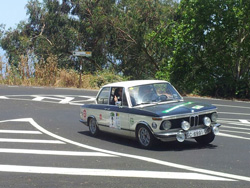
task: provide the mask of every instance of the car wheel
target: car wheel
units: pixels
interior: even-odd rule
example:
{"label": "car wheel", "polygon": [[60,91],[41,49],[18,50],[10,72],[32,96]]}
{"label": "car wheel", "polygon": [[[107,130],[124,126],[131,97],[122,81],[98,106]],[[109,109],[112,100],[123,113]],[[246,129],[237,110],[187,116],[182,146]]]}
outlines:
{"label": "car wheel", "polygon": [[97,136],[99,133],[99,128],[98,128],[96,120],[93,118],[92,117],[89,121],[88,126],[89,124],[89,129],[90,133],[94,136]]}
{"label": "car wheel", "polygon": [[213,132],[211,132],[208,134],[203,136],[197,137],[195,139],[199,144],[204,145],[208,145],[209,144],[214,140],[215,136]]}
{"label": "car wheel", "polygon": [[143,125],[139,125],[139,127],[137,129],[137,139],[141,147],[146,149],[150,149],[153,145],[155,141],[155,139],[151,132],[150,131],[147,127]]}

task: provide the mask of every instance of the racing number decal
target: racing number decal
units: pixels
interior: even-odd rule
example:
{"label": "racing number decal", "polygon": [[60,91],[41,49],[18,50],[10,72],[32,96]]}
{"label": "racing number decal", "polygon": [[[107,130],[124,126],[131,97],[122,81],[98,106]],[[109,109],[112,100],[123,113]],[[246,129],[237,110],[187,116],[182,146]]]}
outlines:
{"label": "racing number decal", "polygon": [[113,128],[117,129],[121,129],[120,117],[119,113],[114,112],[110,112],[110,127]]}
{"label": "racing number decal", "polygon": [[87,117],[87,113],[85,109],[83,111],[83,119],[87,120],[86,119]]}

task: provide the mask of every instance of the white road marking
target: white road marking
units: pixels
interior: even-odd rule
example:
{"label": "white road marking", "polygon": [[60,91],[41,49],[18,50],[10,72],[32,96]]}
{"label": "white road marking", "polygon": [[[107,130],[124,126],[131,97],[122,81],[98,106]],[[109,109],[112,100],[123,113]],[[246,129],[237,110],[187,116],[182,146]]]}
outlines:
{"label": "white road marking", "polygon": [[[48,131],[39,125],[31,118],[24,118],[22,119],[14,119],[10,120],[0,121],[0,123],[5,122],[28,122],[40,131],[46,134],[55,138],[74,145],[88,149],[113,155],[116,155],[144,161],[161,165],[166,166],[172,167],[185,170],[207,174],[215,176],[219,176],[232,179],[241,180],[242,180],[250,182],[250,177],[243,176],[231,174],[220,172],[209,170],[198,168],[197,168],[190,166],[178,164],[147,157],[134,155],[111,151],[99,148],[94,147],[80,143],[64,138]],[[178,179],[182,178],[180,175]]]}
{"label": "white road marking", "polygon": [[180,179],[191,180],[202,180],[225,181],[235,181],[235,180],[219,177],[214,176],[195,173],[172,172],[150,171],[146,171],[126,170],[122,170],[100,169],[95,169],[77,168],[73,168],[51,167],[46,167],[28,166],[6,165],[0,165],[0,171],[5,172],[11,172],[32,173],[47,174],[70,175],[98,176],[113,177],[123,177],[138,178],[171,179]]}
{"label": "white road marking", "polygon": [[50,155],[58,155],[75,156],[87,156],[104,157],[119,157],[117,156],[104,153],[96,152],[85,152],[67,151],[63,151],[45,150],[40,150],[22,149],[12,149],[0,148],[0,153],[10,153],[27,154],[33,154]]}
{"label": "white road marking", "polygon": [[31,131],[17,130],[0,130],[0,133],[4,133],[15,134],[43,134],[41,132],[37,131]]}
{"label": "white road marking", "polygon": [[10,99],[4,96],[0,96],[0,99]]}
{"label": "white road marking", "polygon": [[16,139],[4,138],[0,138],[0,142],[10,142],[25,143],[41,143],[56,144],[65,144],[64,142],[57,140],[44,140],[28,139]]}
{"label": "white road marking", "polygon": [[238,106],[224,105],[218,104],[214,104],[212,105],[226,107],[233,108],[237,108],[246,109],[250,109],[250,107]]}
{"label": "white road marking", "polygon": [[[249,131],[249,128],[247,128],[235,127],[223,125],[223,128],[234,129],[241,130],[245,130]],[[220,128],[220,130],[221,130],[221,129]]]}
{"label": "white road marking", "polygon": [[[228,130],[223,130],[225,129],[219,131],[225,132],[229,132],[243,134],[250,134],[250,131],[249,133],[247,132],[236,131]],[[249,129],[248,128],[248,130],[249,130]]]}
{"label": "white road marking", "polygon": [[41,101],[45,99],[56,100],[57,101],[61,101],[59,103],[63,104],[67,104],[68,103],[74,99],[73,97],[66,97],[62,99],[62,98],[47,97],[45,96],[37,96],[31,100],[36,101]]}
{"label": "white road marking", "polygon": [[250,124],[250,122],[248,120],[244,120],[240,119],[239,121],[242,123],[246,124]]}
{"label": "white road marking", "polygon": [[222,133],[219,133],[219,136],[229,137],[233,138],[237,138],[246,140],[250,140],[250,138],[239,136]]}
{"label": "white road marking", "polygon": [[[79,105],[83,105],[85,101],[86,102],[90,102],[95,100],[95,98],[91,96],[87,96],[69,95],[33,95],[9,95],[5,96],[0,96],[0,99],[8,99],[24,101],[34,101],[50,103],[57,104],[62,104]],[[74,97],[88,98],[85,100],[72,101],[76,98]],[[14,97],[31,97],[34,99],[17,98],[13,98]],[[46,99],[58,101],[59,102],[50,101],[46,101]],[[11,98],[7,98],[9,97],[13,97]],[[44,100],[45,98],[45,102]],[[56,98],[57,97],[59,98]],[[79,103],[80,102],[82,103]]]}
{"label": "white road marking", "polygon": [[240,126],[246,127],[250,127],[250,124],[246,124],[237,122],[227,121],[218,121],[218,122],[227,124],[228,125],[233,125],[237,127]]}
{"label": "white road marking", "polygon": [[222,114],[235,115],[245,115],[243,116],[247,115],[245,116],[250,116],[250,113],[235,113],[227,112],[223,112],[219,111],[218,114]]}

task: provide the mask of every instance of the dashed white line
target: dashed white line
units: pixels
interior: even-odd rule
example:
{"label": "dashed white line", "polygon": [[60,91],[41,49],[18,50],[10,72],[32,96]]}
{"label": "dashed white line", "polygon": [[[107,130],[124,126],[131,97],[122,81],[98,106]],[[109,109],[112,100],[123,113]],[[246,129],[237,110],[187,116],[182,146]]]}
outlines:
{"label": "dashed white line", "polygon": [[0,165],[0,171],[5,172],[13,172],[32,173],[47,174],[70,175],[75,175],[94,176],[117,177],[143,178],[166,179],[181,179],[179,178],[186,180],[202,180],[231,181],[235,181],[235,180],[219,177],[214,176],[195,173],[173,172],[150,171],[144,171],[126,170],[122,170],[100,169],[96,169],[76,168],[72,168],[50,167],[46,167],[28,166],[6,165]]}

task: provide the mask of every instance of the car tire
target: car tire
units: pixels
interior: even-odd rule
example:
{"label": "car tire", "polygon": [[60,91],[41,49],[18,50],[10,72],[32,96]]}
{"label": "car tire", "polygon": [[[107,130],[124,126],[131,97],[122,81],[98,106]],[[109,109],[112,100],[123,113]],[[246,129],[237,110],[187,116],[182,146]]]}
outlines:
{"label": "car tire", "polygon": [[145,149],[151,149],[155,142],[155,138],[149,129],[144,125],[140,125],[137,127],[136,136],[137,134],[137,139],[141,147]]}
{"label": "car tire", "polygon": [[203,136],[197,137],[195,138],[196,142],[202,145],[208,145],[209,144],[214,140],[215,136],[213,132],[211,132],[208,134]]}
{"label": "car tire", "polygon": [[99,133],[100,132],[98,127],[97,124],[96,119],[94,118],[90,118],[89,123],[88,121],[89,130],[92,136],[97,136]]}

